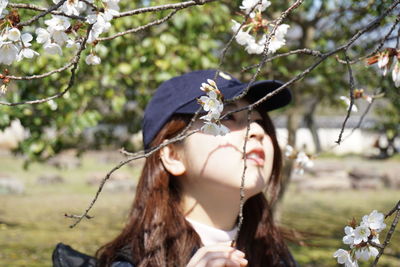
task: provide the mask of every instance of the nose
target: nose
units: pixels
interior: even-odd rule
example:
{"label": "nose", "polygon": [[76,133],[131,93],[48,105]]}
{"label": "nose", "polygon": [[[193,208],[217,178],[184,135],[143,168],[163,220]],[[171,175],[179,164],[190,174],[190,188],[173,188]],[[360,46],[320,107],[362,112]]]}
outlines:
{"label": "nose", "polygon": [[259,123],[255,122],[251,122],[250,124],[249,135],[248,134],[249,139],[255,139],[259,141],[260,142],[262,142],[265,135],[265,132],[263,128]]}

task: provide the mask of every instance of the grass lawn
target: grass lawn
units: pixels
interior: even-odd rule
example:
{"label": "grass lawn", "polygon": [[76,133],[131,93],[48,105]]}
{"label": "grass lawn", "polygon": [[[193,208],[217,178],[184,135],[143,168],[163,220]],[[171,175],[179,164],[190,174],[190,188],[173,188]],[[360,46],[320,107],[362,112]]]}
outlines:
{"label": "grass lawn", "polygon": [[[95,217],[91,220],[84,220],[76,228],[70,229],[71,219],[65,218],[64,213],[80,214],[90,202],[97,188],[86,184],[86,179],[93,173],[105,173],[116,164],[108,162],[101,162],[95,157],[87,156],[83,157],[81,167],[68,170],[60,170],[44,164],[33,164],[27,172],[22,169],[22,160],[8,156],[0,155],[0,166],[1,174],[19,178],[25,182],[25,193],[21,195],[0,195],[0,266],[51,266],[51,253],[56,243],[61,242],[66,243],[79,250],[90,254],[94,253],[99,246],[109,240],[120,231],[127,216],[128,209],[133,197],[133,193],[103,193],[90,214]],[[303,246],[292,243],[290,245],[295,257],[302,266],[338,266],[332,256],[333,252],[339,248],[345,248],[341,241],[343,234],[343,229],[347,221],[353,217],[360,219],[362,215],[370,213],[374,209],[383,212],[389,211],[400,198],[400,191],[381,190],[377,191],[350,191],[298,192],[291,188],[285,197],[281,212],[281,224],[304,234]],[[400,231],[398,227],[390,245],[381,260],[379,266],[400,267]],[[40,185],[36,183],[37,177],[44,173],[54,173],[62,175],[66,183],[55,185]],[[130,166],[122,168],[121,172],[125,172],[137,178],[139,168]],[[388,219],[387,224],[392,223]],[[369,266],[364,264],[360,266]]]}

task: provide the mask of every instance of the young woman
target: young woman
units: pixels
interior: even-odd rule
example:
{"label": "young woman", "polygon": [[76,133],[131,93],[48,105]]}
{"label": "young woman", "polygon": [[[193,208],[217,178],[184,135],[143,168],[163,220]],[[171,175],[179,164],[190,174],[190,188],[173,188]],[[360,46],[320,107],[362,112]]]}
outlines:
{"label": "young woman", "polygon": [[[281,233],[274,223],[271,207],[278,193],[282,160],[273,125],[266,112],[284,106],[290,102],[291,96],[289,89],[285,89],[257,107],[251,114],[251,118],[244,156],[243,149],[246,137],[248,118],[246,110],[226,116],[222,121],[223,125],[229,128],[230,132],[223,136],[215,136],[199,131],[180,141],[168,145],[150,155],[146,160],[138,185],[129,220],[125,228],[114,240],[100,248],[97,254],[99,266],[126,267],[193,266],[295,266],[295,262],[285,244]],[[216,70],[202,70],[188,73],[165,82],[159,87],[146,109],[143,122],[144,147],[147,151],[176,136],[188,126],[193,115],[200,107],[197,100],[200,96],[206,94],[199,89],[202,83],[214,78]],[[279,81],[261,81],[253,84],[245,98],[224,106],[224,113],[245,107],[281,86]],[[231,99],[241,93],[247,86],[226,73],[219,73],[215,82],[225,99]],[[240,185],[245,161],[247,168],[245,174],[245,202],[243,210],[243,224],[239,233],[237,227],[240,202]],[[205,122],[199,119],[191,125],[190,130],[200,129]],[[236,246],[231,248],[232,240],[238,235]]]}

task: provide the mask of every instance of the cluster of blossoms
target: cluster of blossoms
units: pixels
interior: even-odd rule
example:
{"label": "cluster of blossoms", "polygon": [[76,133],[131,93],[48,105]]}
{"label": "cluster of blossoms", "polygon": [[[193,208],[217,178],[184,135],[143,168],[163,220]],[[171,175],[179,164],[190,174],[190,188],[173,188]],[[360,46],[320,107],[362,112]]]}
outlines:
{"label": "cluster of blossoms", "polygon": [[386,48],[386,49],[367,59],[367,63],[370,65],[377,63],[378,68],[382,69],[383,71],[383,75],[385,76],[390,68],[393,66],[392,73],[392,78],[396,87],[400,87],[400,50],[396,50],[395,48]]}
{"label": "cluster of blossoms", "polygon": [[[262,12],[271,5],[270,1],[262,0],[243,0],[242,4],[240,7],[243,11],[245,15],[249,15],[249,18],[240,29],[241,24],[234,20],[232,28],[233,32],[238,34],[234,37],[239,45],[245,46],[245,50],[250,54],[259,54],[263,53],[269,34],[271,34],[273,29],[276,25],[273,21],[270,21],[262,17]],[[281,24],[276,29],[273,36],[271,37],[268,48],[268,53],[274,53],[286,43],[285,36],[289,27],[287,24]]]}
{"label": "cluster of blossoms", "polygon": [[20,121],[18,119],[11,122],[10,126],[6,128],[2,131],[0,129],[0,148],[11,150],[17,148],[20,142],[21,142],[28,137],[29,133],[29,132],[25,130]]}
{"label": "cluster of blossoms", "polygon": [[216,84],[213,80],[207,78],[207,83],[202,83],[200,89],[206,93],[206,96],[202,96],[198,99],[198,103],[203,107],[204,111],[209,113],[199,118],[205,120],[205,124],[201,127],[201,131],[205,133],[211,134],[216,136],[219,135],[224,135],[228,133],[229,129],[221,123],[220,119],[221,113],[223,110],[223,97]]}
{"label": "cluster of blossoms", "polygon": [[7,27],[0,36],[0,64],[4,64],[9,65],[15,61],[19,61],[25,58],[32,58],[37,55],[39,55],[37,52],[31,49],[31,42],[33,38],[31,34],[27,33],[22,34],[18,28],[11,28]]}
{"label": "cluster of blossoms", "polygon": [[372,257],[376,257],[379,253],[378,249],[371,245],[372,242],[376,244],[380,244],[379,239],[379,233],[387,226],[384,222],[384,215],[374,210],[368,215],[363,216],[362,221],[358,227],[354,218],[350,223],[350,225],[345,227],[344,231],[346,235],[343,238],[343,243],[350,246],[350,250],[339,249],[333,255],[337,260],[339,264],[345,264],[346,267],[358,267],[358,260],[362,260],[367,261]]}
{"label": "cluster of blossoms", "polygon": [[[354,100],[361,99],[362,99],[368,102],[368,103],[372,103],[372,99],[376,97],[377,96],[372,96],[365,93],[364,89],[360,88],[361,89],[355,89],[353,93],[353,96]],[[345,106],[346,104],[347,109],[349,109],[351,101],[347,96],[340,96],[339,99],[344,102]],[[354,112],[358,112],[358,108],[354,102],[351,111]]]}
{"label": "cluster of blossoms", "polygon": [[[119,14],[119,0],[103,0],[99,1],[89,0],[67,0],[56,10],[68,15],[80,16],[84,14],[86,21],[72,24],[69,17],[58,15],[52,15],[52,18],[44,21],[48,28],[38,28],[35,30],[37,43],[42,44],[44,51],[49,54],[55,54],[62,55],[62,47],[73,48],[79,48],[82,40],[78,33],[79,29],[87,25],[92,25],[87,42],[95,45],[98,37],[103,33],[108,31],[111,26],[110,22],[114,16]],[[0,43],[0,64],[11,65],[14,61],[19,61],[24,58],[32,58],[39,55],[39,53],[31,49],[31,41],[34,39],[30,33],[21,33],[23,27],[18,26],[19,20],[18,12],[14,10],[8,14],[7,10],[8,0],[0,0],[0,18],[1,22]],[[101,60],[92,50],[85,60],[87,64],[92,65],[100,64]],[[54,5],[58,3],[62,0],[53,0]]]}
{"label": "cluster of blossoms", "polygon": [[304,170],[312,168],[314,166],[314,162],[310,159],[312,158],[304,152],[302,151],[295,151],[295,150],[292,146],[288,145],[285,148],[285,157],[290,159],[294,159],[294,169],[295,173],[302,175],[304,174]]}

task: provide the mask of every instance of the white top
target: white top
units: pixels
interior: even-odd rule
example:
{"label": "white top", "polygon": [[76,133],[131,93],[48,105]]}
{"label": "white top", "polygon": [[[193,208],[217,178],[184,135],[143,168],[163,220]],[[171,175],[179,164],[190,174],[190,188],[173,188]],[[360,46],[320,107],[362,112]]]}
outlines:
{"label": "white top", "polygon": [[202,242],[205,246],[221,243],[232,242],[230,241],[234,240],[236,234],[238,230],[238,227],[236,226],[232,229],[233,230],[227,231],[212,227],[187,218],[185,219],[189,222],[200,237]]}

